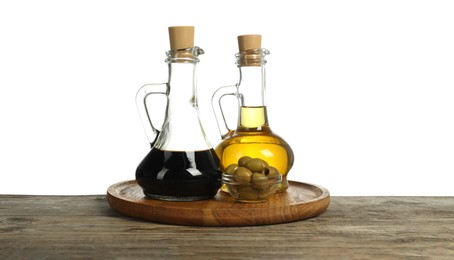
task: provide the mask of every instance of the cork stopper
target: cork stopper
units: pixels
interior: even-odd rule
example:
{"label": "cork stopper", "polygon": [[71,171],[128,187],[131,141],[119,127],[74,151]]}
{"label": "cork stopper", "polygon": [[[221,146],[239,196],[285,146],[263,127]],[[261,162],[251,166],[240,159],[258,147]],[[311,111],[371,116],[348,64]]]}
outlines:
{"label": "cork stopper", "polygon": [[261,35],[254,35],[250,34],[252,35],[242,35],[238,36],[238,40],[239,50],[241,52],[246,50],[255,49],[260,49],[261,47]]}
{"label": "cork stopper", "polygon": [[169,37],[171,50],[174,50],[190,48],[194,47],[194,27],[192,26],[172,26],[168,28],[169,30]]}

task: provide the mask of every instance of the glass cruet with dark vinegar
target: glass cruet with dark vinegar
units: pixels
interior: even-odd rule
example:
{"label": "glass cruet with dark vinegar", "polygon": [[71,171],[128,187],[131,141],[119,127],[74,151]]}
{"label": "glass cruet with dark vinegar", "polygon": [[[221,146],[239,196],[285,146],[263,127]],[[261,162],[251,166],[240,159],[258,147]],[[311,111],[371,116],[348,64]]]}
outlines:
{"label": "glass cruet with dark vinegar", "polygon": [[[221,134],[222,140],[215,150],[220,160],[221,170],[236,168],[241,166],[250,158],[259,158],[263,160],[270,166],[274,167],[282,176],[282,182],[278,187],[277,192],[282,192],[288,189],[288,185],[287,175],[293,165],[294,159],[293,151],[287,142],[282,138],[274,133],[269,126],[265,96],[265,87],[266,83],[265,66],[266,63],[265,56],[269,54],[268,50],[261,47],[261,35],[242,35],[238,37],[239,51],[236,55],[237,60],[236,63],[239,69],[239,79],[237,84],[220,88],[214,94],[212,98],[212,104]],[[239,111],[237,129],[229,129],[221,104],[221,99],[227,96],[235,96],[238,101]],[[226,191],[224,185],[221,190]]]}
{"label": "glass cruet with dark vinegar", "polygon": [[[219,167],[219,160],[206,136],[199,117],[196,86],[196,65],[199,61],[198,56],[204,53],[202,49],[194,45],[194,26],[178,26],[169,28],[169,34],[171,50],[167,52],[167,62],[169,70],[168,83],[144,85],[137,93],[136,101],[142,122],[151,146],[151,150],[137,167],[136,174],[136,180],[148,198],[171,201],[190,201],[214,198],[221,185],[221,173]],[[146,101],[149,96],[154,94],[160,94],[165,95],[167,102],[164,120],[160,131],[153,125],[150,111]]]}

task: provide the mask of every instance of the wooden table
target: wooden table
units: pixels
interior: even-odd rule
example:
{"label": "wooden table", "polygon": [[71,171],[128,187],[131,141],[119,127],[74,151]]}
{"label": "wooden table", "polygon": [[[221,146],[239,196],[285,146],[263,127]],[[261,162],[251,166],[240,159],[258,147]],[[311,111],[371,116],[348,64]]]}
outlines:
{"label": "wooden table", "polygon": [[274,225],[242,227],[198,227],[170,225],[153,223],[122,216],[110,208],[103,195],[87,196],[30,196],[0,195],[0,259],[162,259],[363,259],[454,259],[454,197],[331,197],[331,203],[327,211],[317,217],[302,221]]}

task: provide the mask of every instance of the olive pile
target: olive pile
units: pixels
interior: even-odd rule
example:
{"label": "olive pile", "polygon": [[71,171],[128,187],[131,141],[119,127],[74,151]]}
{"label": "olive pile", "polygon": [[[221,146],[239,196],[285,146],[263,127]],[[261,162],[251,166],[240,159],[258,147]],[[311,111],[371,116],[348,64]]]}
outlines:
{"label": "olive pile", "polygon": [[224,179],[230,194],[234,197],[240,200],[252,201],[265,199],[274,192],[280,179],[280,175],[277,169],[271,166],[269,166],[267,162],[259,158],[252,158],[248,156],[243,156],[238,161],[238,163],[230,164],[224,171],[225,175]]}

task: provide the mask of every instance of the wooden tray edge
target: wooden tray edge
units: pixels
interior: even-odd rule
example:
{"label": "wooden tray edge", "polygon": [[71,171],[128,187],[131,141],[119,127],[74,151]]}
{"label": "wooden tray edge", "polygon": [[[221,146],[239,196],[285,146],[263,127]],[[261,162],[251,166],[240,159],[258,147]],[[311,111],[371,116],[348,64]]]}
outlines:
{"label": "wooden tray edge", "polygon": [[[169,209],[162,206],[155,206],[149,207],[139,204],[132,200],[115,196],[114,187],[119,184],[134,183],[136,182],[133,180],[116,183],[110,186],[107,191],[106,199],[110,206],[116,211],[122,214],[130,217],[137,218],[153,222],[176,225],[195,226],[225,227],[232,226],[251,226],[277,224],[299,221],[315,217],[326,211],[330,204],[330,194],[327,189],[318,185],[289,181],[290,185],[298,185],[302,184],[312,186],[321,190],[322,194],[318,197],[295,206],[290,209],[283,207],[285,206],[268,208],[268,210],[277,211],[280,209],[284,209],[282,214],[277,217],[264,219],[256,218],[257,222],[252,224],[248,221],[241,222],[238,218],[223,215],[231,209],[220,209],[210,210],[212,209],[203,210],[207,216],[200,216],[196,217],[189,215],[181,214],[176,218],[167,218],[170,217],[164,213]],[[251,208],[246,211],[254,218],[254,211],[259,212],[264,210]],[[180,210],[176,207],[174,207],[169,210],[174,211]],[[127,207],[129,210],[122,210]]]}

